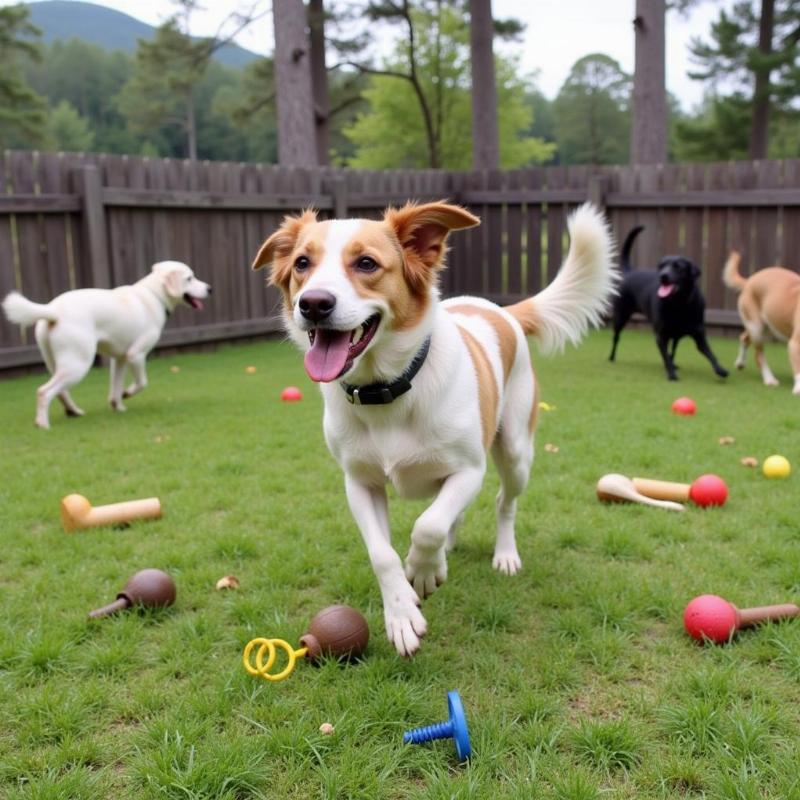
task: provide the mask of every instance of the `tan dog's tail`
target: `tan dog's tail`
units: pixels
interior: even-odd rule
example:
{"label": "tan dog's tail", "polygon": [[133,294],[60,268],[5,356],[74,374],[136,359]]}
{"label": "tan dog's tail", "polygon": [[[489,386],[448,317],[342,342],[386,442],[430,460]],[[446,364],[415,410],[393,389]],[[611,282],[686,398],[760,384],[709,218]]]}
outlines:
{"label": "tan dog's tail", "polygon": [[723,280],[726,286],[730,289],[737,292],[741,292],[744,288],[746,284],[746,279],[740,274],[739,269],[741,261],[741,255],[737,250],[732,250],[725,264],[723,274]]}
{"label": "tan dog's tail", "polygon": [[570,248],[558,274],[550,285],[533,297],[505,308],[518,321],[526,334],[537,337],[544,352],[561,351],[567,343],[578,344],[590,326],[599,326],[619,283],[619,273],[615,267],[615,255],[612,237],[604,217],[595,207],[588,203],[581,206],[569,219]]}

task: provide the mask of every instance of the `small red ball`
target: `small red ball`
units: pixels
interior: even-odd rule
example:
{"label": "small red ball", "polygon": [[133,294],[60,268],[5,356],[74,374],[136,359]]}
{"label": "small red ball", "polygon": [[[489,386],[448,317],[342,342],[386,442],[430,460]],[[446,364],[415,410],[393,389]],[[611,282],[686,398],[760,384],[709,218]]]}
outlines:
{"label": "small red ball", "polygon": [[700,506],[721,506],[725,503],[728,496],[728,489],[725,483],[719,476],[712,474],[706,474],[699,477],[691,484],[689,494],[691,500],[696,504]]}
{"label": "small red ball", "polygon": [[302,394],[299,388],[293,386],[289,386],[282,391],[280,397],[283,402],[294,402],[302,400]]}
{"label": "small red ball", "polygon": [[684,625],[688,634],[695,639],[700,640],[707,638],[717,643],[727,642],[731,634],[737,627],[737,612],[733,605],[721,597],[709,594],[696,597],[687,606],[684,612]]}
{"label": "small red ball", "polygon": [[681,415],[694,415],[697,409],[696,404],[690,397],[679,397],[672,403],[672,412]]}

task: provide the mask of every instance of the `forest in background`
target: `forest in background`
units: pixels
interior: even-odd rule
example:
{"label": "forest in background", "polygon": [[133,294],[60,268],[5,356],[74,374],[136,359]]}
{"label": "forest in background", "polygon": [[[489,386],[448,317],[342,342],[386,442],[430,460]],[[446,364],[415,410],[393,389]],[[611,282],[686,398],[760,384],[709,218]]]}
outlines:
{"label": "forest in background", "polygon": [[[76,39],[43,44],[25,5],[0,8],[0,60],[5,68],[0,78],[0,144],[3,148],[101,152],[215,160],[278,162],[273,60],[264,57],[238,70],[218,62],[213,54],[227,39],[193,39],[187,35],[193,0],[175,2],[175,14],[132,54],[108,50]],[[409,31],[385,12],[389,3],[326,4],[325,28],[330,101],[328,158],[332,164],[381,169],[430,166],[415,88],[396,76],[407,68]],[[632,78],[615,60],[598,51],[578,59],[556,97],[550,101],[537,88],[535,75],[521,75],[515,59],[495,55],[501,166],[509,168],[538,164],[628,163],[630,143]],[[687,113],[670,97],[668,150],[671,161],[702,161],[747,158],[749,121],[755,102],[754,79],[765,65],[757,57],[760,3],[742,0],[692,42],[697,77],[707,90],[702,107]],[[469,19],[463,1],[417,0],[410,4],[420,89],[429,98],[441,168],[469,169],[472,160]],[[773,0],[773,44],[769,65],[771,78],[768,156],[776,158],[800,156],[800,66],[798,60],[800,1]],[[369,25],[381,24],[394,33],[394,48],[376,55],[367,47]],[[495,36],[517,42],[522,29],[516,20],[495,20]],[[231,20],[231,27],[266,23],[239,15]],[[672,13],[688,13],[700,0],[685,0]]]}

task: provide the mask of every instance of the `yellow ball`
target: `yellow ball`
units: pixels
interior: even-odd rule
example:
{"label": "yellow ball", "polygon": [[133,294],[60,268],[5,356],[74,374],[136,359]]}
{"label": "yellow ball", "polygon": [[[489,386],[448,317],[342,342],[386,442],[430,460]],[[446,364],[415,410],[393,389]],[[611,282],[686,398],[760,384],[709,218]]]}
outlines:
{"label": "yellow ball", "polygon": [[773,455],[764,460],[763,467],[763,474],[769,478],[788,478],[791,472],[791,466],[788,460],[784,457],[780,455]]}

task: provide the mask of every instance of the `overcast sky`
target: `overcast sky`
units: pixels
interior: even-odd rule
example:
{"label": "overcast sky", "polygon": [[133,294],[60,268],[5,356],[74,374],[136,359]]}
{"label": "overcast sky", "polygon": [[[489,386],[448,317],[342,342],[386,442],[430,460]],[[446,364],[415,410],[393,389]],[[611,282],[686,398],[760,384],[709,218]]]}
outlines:
{"label": "overcast sky", "polygon": [[[520,56],[523,70],[538,73],[538,86],[549,97],[554,97],[574,62],[582,56],[592,52],[603,52],[616,59],[626,71],[633,72],[634,40],[632,23],[636,0],[493,0],[493,13],[499,17],[514,16],[524,21],[527,25],[522,43],[505,47]],[[688,79],[687,72],[691,67],[687,46],[693,35],[706,35],[721,6],[729,7],[734,0],[714,0],[700,4],[687,18],[672,12],[668,14],[667,39],[667,87],[687,110],[701,101],[703,90],[702,83]],[[173,13],[175,7],[167,0],[104,0],[100,4],[117,9],[153,25],[158,25]],[[206,0],[206,10],[193,14],[192,34],[209,35],[215,33],[221,20],[234,10],[252,4],[252,0]],[[253,51],[267,53],[272,50],[272,15],[267,14],[236,38],[239,44]],[[1,5],[12,4],[7,0],[0,0]],[[263,7],[268,7],[270,0],[264,0]]]}

